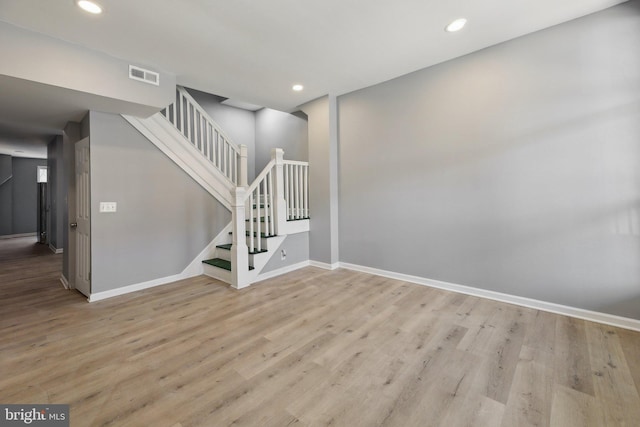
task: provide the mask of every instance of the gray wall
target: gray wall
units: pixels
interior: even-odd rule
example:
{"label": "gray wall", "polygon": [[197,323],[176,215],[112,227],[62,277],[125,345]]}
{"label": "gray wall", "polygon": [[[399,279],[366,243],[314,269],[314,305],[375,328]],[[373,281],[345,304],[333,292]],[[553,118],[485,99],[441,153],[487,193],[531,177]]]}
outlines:
{"label": "gray wall", "polygon": [[308,125],[306,116],[302,113],[297,115],[287,113],[267,108],[263,108],[255,113],[255,171],[257,176],[271,159],[271,148],[282,148],[284,151],[284,158],[287,160],[308,161]]}
{"label": "gray wall", "polygon": [[66,190],[64,186],[65,180],[65,174],[63,150],[63,137],[60,135],[53,138],[49,143],[47,147],[48,185],[48,242],[53,248],[62,249],[64,240],[63,235],[64,228],[63,217],[66,206],[65,200]]}
{"label": "gray wall", "polygon": [[225,134],[237,145],[246,145],[248,153],[248,182],[251,183],[255,178],[255,116],[254,112],[225,105],[221,103],[225,98],[192,89],[187,89],[189,93],[196,101],[222,129]]}
{"label": "gray wall", "polygon": [[[142,83],[128,78],[128,70],[129,62],[86,48],[11,25],[0,21],[0,59],[0,75],[8,76],[95,95],[101,99],[92,99],[97,105],[101,105],[105,110],[122,112],[151,114],[168,105],[174,97],[175,75],[158,70],[161,74],[159,86]],[[118,100],[126,102],[114,102]]]}
{"label": "gray wall", "polygon": [[13,177],[11,181],[13,186],[12,199],[12,234],[35,233],[37,229],[38,209],[37,205],[38,195],[37,172],[37,166],[47,166],[47,159],[42,159],[20,158],[15,157],[12,159],[13,165]]}
{"label": "gray wall", "polygon": [[339,98],[340,148],[340,260],[346,262],[640,319],[640,52],[640,3],[630,2]]}
{"label": "gray wall", "polygon": [[337,101],[334,96],[326,96],[305,104],[301,107],[308,117],[309,194],[310,214],[310,260],[333,265],[339,261],[338,204],[338,164]]}
{"label": "gray wall", "polygon": [[2,155],[0,160],[3,172],[7,172],[7,157],[10,162],[9,170],[13,176],[0,187],[0,235],[28,234],[37,232],[37,204],[38,190],[36,178],[37,174],[37,166],[46,166],[46,159],[21,158]]}
{"label": "gray wall", "polygon": [[[140,134],[120,116],[96,112],[90,112],[91,177],[92,283],[92,293],[99,292],[181,273],[184,269],[232,219],[229,212],[150,142]],[[117,202],[117,213],[98,213],[100,201],[105,202]]]}
{"label": "gray wall", "polygon": [[8,155],[0,154],[0,235],[11,235],[13,226],[12,221],[12,157]]}
{"label": "gray wall", "polygon": [[[287,235],[283,242],[274,252],[271,259],[270,259],[261,272],[261,273],[265,273],[292,265],[309,260],[309,232]],[[284,260],[282,259],[281,254],[282,249],[286,252],[286,256]]]}

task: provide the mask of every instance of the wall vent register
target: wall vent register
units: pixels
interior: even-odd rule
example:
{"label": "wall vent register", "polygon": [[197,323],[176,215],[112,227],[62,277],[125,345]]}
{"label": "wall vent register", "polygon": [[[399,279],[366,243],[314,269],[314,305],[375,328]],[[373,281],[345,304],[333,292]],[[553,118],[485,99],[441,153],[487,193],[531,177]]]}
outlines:
{"label": "wall vent register", "polygon": [[129,65],[129,78],[151,84],[158,86],[159,84],[159,73],[144,69],[133,65]]}

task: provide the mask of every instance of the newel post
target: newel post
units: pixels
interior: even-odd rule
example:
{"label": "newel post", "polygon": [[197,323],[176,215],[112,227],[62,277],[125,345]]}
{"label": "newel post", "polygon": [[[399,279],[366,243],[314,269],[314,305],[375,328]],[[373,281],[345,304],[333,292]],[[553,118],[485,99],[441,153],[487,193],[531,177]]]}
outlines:
{"label": "newel post", "polygon": [[240,155],[239,153],[240,158],[239,169],[238,186],[244,187],[248,187],[248,175],[247,156],[248,158],[247,150],[247,146],[243,144],[239,146],[240,150]]}
{"label": "newel post", "polygon": [[274,213],[276,220],[275,224],[276,226],[276,234],[286,234],[285,230],[287,217],[285,196],[284,191],[284,151],[280,148],[273,148],[271,151],[271,158],[275,161],[274,190]]}
{"label": "newel post", "polygon": [[246,189],[243,187],[236,187],[232,192],[232,238],[231,257],[232,269],[231,273],[232,277],[232,286],[238,290],[249,285],[248,281],[248,249],[246,243],[245,218],[245,199]]}

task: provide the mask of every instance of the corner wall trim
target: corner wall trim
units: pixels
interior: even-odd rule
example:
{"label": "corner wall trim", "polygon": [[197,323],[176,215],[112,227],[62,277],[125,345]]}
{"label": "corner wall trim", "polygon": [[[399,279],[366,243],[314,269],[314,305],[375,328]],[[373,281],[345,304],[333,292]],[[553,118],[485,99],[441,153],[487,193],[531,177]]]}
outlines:
{"label": "corner wall trim", "polygon": [[324,269],[329,270],[334,270],[340,267],[342,263],[336,263],[330,264],[322,262],[316,261],[311,260],[310,262],[309,260],[309,265],[315,267]]}
{"label": "corner wall trim", "polygon": [[70,289],[70,287],[69,283],[67,279],[64,275],[61,275],[60,278],[59,278],[64,288],[68,290]]}
{"label": "corner wall trim", "polygon": [[577,308],[554,303],[487,290],[409,275],[363,266],[341,262],[340,267],[351,270],[362,272],[440,289],[522,306],[594,322],[631,330],[640,331],[640,320],[633,319],[600,312]]}
{"label": "corner wall trim", "polygon": [[51,244],[49,244],[49,249],[55,254],[60,254],[64,252],[63,248],[57,248],[55,247]]}

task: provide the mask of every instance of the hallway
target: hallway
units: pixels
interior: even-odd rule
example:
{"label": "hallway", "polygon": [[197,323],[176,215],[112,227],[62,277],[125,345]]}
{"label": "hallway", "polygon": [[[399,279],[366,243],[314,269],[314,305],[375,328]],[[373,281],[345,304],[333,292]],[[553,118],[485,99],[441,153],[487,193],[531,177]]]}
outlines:
{"label": "hallway", "polygon": [[69,299],[69,292],[65,290],[60,280],[62,265],[62,254],[53,254],[46,245],[37,243],[36,236],[0,239],[0,314],[0,326],[6,326],[8,322],[14,323],[22,316],[34,310],[38,310],[42,301],[49,304],[56,299]]}

